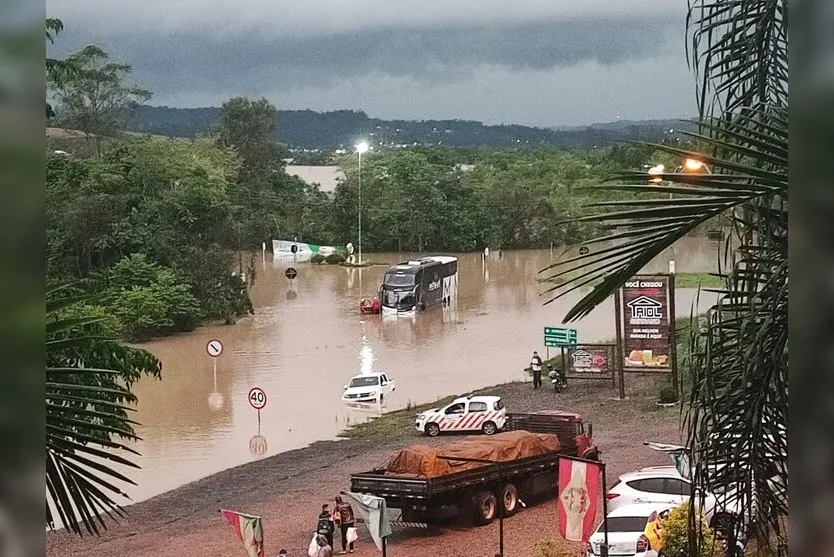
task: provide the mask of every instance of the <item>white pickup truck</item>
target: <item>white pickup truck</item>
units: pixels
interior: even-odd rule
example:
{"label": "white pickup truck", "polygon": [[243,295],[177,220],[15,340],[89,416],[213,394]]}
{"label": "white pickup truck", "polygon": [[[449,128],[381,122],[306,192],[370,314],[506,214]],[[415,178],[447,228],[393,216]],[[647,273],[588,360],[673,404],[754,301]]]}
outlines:
{"label": "white pickup truck", "polygon": [[341,398],[343,402],[350,403],[377,403],[381,404],[385,401],[385,397],[395,390],[395,382],[384,373],[370,373],[354,376],[344,388],[344,392]]}

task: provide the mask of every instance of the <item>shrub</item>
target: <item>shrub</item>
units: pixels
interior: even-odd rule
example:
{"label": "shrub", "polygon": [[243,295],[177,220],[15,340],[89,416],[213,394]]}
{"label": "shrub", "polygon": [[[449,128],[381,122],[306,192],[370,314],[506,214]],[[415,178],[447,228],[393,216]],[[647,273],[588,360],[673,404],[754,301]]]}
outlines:
{"label": "shrub", "polygon": [[325,256],[319,253],[317,253],[311,256],[310,262],[313,264],[320,264],[324,262],[325,262]]}
{"label": "shrub", "polygon": [[565,554],[565,547],[552,540],[540,540],[536,542],[533,555],[536,557],[560,557]]}
{"label": "shrub", "polygon": [[711,557],[714,553],[714,541],[712,531],[701,518],[697,527],[697,550],[690,552],[689,541],[689,503],[687,502],[671,510],[667,518],[661,521],[662,545],[660,556],[665,557],[689,557],[694,554],[703,557]]}
{"label": "shrub", "polygon": [[342,254],[338,253],[334,253],[327,256],[325,260],[327,264],[339,264],[344,263],[346,259]]}
{"label": "shrub", "polygon": [[144,254],[135,254],[121,260],[107,273],[106,280],[107,287],[103,299],[119,322],[122,335],[127,339],[133,341],[143,341],[155,336],[177,332],[194,330],[199,323],[201,312],[199,302],[193,294],[191,285],[170,269],[148,260]]}
{"label": "shrub", "polygon": [[670,385],[666,385],[660,389],[658,396],[658,402],[664,404],[677,402],[679,398],[677,391]]}

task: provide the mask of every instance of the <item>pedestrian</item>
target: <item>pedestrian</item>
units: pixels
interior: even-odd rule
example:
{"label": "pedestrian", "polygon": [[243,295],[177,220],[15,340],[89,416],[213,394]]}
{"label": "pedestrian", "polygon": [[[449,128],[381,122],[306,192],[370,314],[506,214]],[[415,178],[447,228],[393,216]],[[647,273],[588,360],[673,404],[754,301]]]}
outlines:
{"label": "pedestrian", "polygon": [[353,528],[355,523],[355,518],[354,511],[349,503],[345,502],[338,494],[335,498],[336,508],[336,521],[339,526],[341,538],[342,554],[349,550],[350,554],[354,552],[354,544],[352,541],[348,542],[348,529]]}
{"label": "pedestrian", "polygon": [[317,534],[325,537],[330,547],[333,548],[334,528],[334,522],[329,511],[329,504],[323,504],[321,512],[318,518],[316,529]]}
{"label": "pedestrian", "polygon": [[536,389],[540,387],[542,383],[541,379],[542,369],[543,364],[542,360],[536,351],[534,351],[531,361],[531,366],[533,377],[533,388]]}
{"label": "pedestrian", "polygon": [[311,544],[310,550],[308,553],[309,557],[332,557],[333,553],[331,544],[330,546],[325,535],[317,535],[314,544]]}

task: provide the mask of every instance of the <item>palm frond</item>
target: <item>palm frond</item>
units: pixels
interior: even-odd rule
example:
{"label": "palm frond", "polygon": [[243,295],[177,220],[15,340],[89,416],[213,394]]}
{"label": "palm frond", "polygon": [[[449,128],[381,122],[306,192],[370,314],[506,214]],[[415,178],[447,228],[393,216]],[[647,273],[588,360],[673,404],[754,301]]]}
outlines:
{"label": "palm frond", "polygon": [[84,531],[98,535],[101,528],[106,528],[105,516],[115,520],[124,513],[113,497],[129,497],[116,483],[133,484],[129,477],[113,467],[138,468],[128,455],[139,455],[128,443],[139,439],[132,428],[137,423],[127,417],[130,407],[124,404],[136,401],[129,387],[143,373],[159,378],[161,367],[157,359],[147,352],[126,347],[101,332],[102,319],[94,316],[68,316],[63,313],[86,299],[75,296],[72,287],[60,287],[47,292],[46,347],[46,470],[47,504],[46,522],[49,527],[56,527],[56,519],[69,530],[79,535]]}
{"label": "palm frond", "polygon": [[[678,240],[708,220],[741,206],[767,206],[774,197],[787,197],[787,173],[776,153],[787,151],[787,129],[782,130],[781,136],[763,138],[743,132],[739,123],[729,126],[734,132],[721,141],[729,157],[705,157],[699,153],[658,145],[659,149],[678,155],[706,159],[714,169],[713,174],[665,174],[660,177],[674,186],[660,186],[648,184],[649,175],[640,171],[623,173],[611,178],[621,183],[596,186],[602,190],[632,191],[635,195],[633,200],[598,203],[592,206],[603,208],[618,208],[633,207],[633,209],[601,212],[579,219],[600,222],[603,229],[614,230],[614,234],[583,243],[590,246],[604,241],[613,245],[605,251],[591,251],[586,255],[560,260],[540,271],[540,280],[548,283],[549,303],[576,289],[573,275],[581,272],[587,283],[601,281],[572,308],[564,318],[565,323],[587,315],[625,282]],[[681,196],[679,199],[656,199],[658,193]],[[701,140],[709,146],[717,141],[702,135]]]}

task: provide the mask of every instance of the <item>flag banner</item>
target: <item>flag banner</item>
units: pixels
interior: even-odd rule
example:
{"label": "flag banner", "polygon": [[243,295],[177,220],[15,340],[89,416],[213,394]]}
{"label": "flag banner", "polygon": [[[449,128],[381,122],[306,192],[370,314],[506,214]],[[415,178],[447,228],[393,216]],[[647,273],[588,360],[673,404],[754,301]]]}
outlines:
{"label": "flag banner", "polygon": [[244,548],[248,557],[264,557],[264,550],[262,520],[259,516],[248,515],[234,511],[221,509],[220,512],[222,518],[234,527],[237,537],[243,542]]}
{"label": "flag banner", "polygon": [[560,457],[559,464],[559,496],[557,500],[557,511],[559,523],[559,533],[565,540],[587,542],[594,530],[599,493],[601,469],[599,465],[571,459],[566,457]]}
{"label": "flag banner", "polygon": [[390,519],[387,509],[385,499],[365,494],[345,492],[344,493],[353,499],[369,530],[371,536],[378,550],[383,551],[382,539],[392,534]]}

